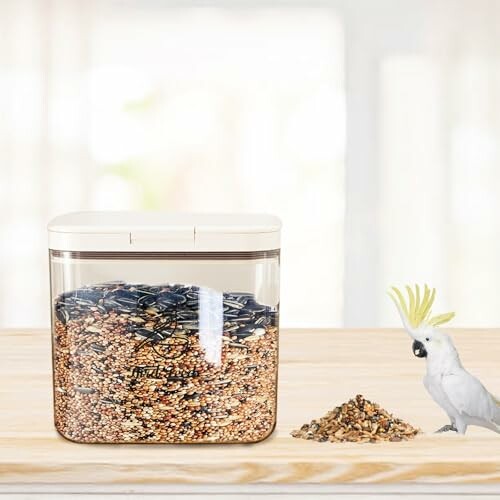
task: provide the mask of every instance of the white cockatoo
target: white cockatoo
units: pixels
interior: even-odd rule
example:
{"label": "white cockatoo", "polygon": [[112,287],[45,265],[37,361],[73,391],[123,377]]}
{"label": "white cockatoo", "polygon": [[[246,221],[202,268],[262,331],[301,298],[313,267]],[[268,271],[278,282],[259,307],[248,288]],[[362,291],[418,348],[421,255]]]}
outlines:
{"label": "white cockatoo", "polygon": [[433,399],[447,414],[451,423],[442,427],[437,432],[454,431],[464,435],[469,425],[481,426],[500,433],[500,400],[487,391],[481,382],[467,371],[462,365],[457,351],[449,335],[436,328],[455,317],[452,312],[432,317],[431,309],[435,296],[435,289],[430,290],[425,284],[423,297],[420,296],[420,288],[416,284],[415,291],[407,285],[409,303],[407,304],[403,295],[396,287],[391,288],[394,293],[389,292],[400,314],[404,327],[413,340],[412,350],[415,356],[426,359],[427,371],[423,383]]}

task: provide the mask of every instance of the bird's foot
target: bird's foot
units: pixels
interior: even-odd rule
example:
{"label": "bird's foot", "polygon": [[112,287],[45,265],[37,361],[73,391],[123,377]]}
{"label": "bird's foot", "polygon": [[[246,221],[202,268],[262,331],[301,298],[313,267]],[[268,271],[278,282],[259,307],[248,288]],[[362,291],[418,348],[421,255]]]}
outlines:
{"label": "bird's foot", "polygon": [[458,431],[454,424],[450,424],[446,425],[437,430],[435,433],[440,433],[447,432],[451,431],[458,432]]}

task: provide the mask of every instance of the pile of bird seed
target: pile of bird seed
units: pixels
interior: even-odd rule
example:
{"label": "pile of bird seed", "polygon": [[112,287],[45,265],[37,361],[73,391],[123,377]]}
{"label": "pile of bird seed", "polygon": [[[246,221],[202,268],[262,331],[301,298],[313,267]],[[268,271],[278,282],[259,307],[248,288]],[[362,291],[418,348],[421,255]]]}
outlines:
{"label": "pile of bird seed", "polygon": [[411,440],[421,431],[389,413],[378,405],[366,399],[361,394],[356,397],[329,412],[318,421],[313,419],[310,424],[304,424],[300,429],[290,432],[293,437],[322,442],[340,442],[373,443],[384,441],[397,442]]}

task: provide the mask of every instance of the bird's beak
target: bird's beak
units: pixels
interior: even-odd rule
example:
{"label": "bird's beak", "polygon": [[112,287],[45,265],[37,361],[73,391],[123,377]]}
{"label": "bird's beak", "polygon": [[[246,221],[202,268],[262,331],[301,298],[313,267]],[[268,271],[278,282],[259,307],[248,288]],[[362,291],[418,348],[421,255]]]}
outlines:
{"label": "bird's beak", "polygon": [[413,352],[416,357],[422,358],[426,358],[427,356],[427,352],[423,343],[417,340],[416,339],[413,343],[412,348]]}

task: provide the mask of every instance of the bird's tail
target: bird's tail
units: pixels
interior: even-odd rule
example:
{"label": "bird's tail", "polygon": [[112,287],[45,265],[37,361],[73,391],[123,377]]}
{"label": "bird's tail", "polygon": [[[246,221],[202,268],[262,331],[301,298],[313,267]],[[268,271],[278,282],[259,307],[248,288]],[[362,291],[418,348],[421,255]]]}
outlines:
{"label": "bird's tail", "polygon": [[500,434],[500,398],[496,396],[492,395],[491,396],[497,408],[497,410],[493,420],[497,427],[497,432],[499,432]]}

